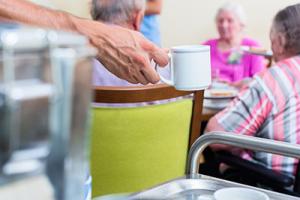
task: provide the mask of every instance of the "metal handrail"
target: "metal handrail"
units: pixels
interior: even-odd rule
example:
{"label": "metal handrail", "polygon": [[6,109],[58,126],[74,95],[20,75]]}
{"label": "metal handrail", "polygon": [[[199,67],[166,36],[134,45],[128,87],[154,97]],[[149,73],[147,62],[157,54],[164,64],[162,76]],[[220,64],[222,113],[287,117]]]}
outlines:
{"label": "metal handrail", "polygon": [[198,138],[191,148],[189,154],[187,166],[187,174],[191,174],[191,178],[195,177],[198,173],[199,166],[198,159],[201,154],[206,147],[212,144],[221,144],[233,146],[238,147],[245,149],[260,151],[281,155],[289,157],[292,157],[300,159],[300,145],[293,144],[284,142],[276,141],[268,139],[255,137],[251,136],[240,135],[233,133],[218,131],[216,132],[211,132],[204,135]]}

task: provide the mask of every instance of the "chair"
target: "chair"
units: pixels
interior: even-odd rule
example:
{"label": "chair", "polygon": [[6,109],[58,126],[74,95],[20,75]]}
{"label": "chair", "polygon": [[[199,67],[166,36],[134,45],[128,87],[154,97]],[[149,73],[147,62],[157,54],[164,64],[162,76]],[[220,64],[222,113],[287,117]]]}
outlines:
{"label": "chair", "polygon": [[161,104],[135,107],[93,107],[92,133],[91,148],[91,172],[93,180],[93,197],[106,194],[133,192],[141,190],[180,176],[185,174],[186,161],[189,146],[199,137],[200,131],[200,121],[202,109],[203,91],[177,91],[172,87],[162,84],[145,86],[135,87],[94,87],[94,103],[130,103],[147,102],[181,97],[193,94],[193,98],[182,98],[172,102],[165,102]]}
{"label": "chair", "polygon": [[[238,176],[239,180],[243,179],[243,183],[253,185],[259,185],[273,190],[279,192],[295,196],[300,196],[300,164],[298,164],[295,177],[288,176],[288,175],[277,172],[267,168],[262,165],[243,159],[237,156],[233,155],[228,152],[224,151],[220,151],[216,153],[216,158],[218,162],[227,164],[235,169],[234,176]],[[233,175],[228,175],[231,176]],[[235,178],[237,177],[232,177]]]}

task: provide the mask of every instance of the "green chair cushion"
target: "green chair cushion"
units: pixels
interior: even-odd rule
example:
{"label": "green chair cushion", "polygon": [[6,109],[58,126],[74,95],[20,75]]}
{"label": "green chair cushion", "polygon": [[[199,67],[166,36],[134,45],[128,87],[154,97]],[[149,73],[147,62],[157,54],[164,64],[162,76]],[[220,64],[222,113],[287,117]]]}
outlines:
{"label": "green chair cushion", "polygon": [[192,111],[192,99],[184,99],[174,102],[165,104],[131,108],[94,108],[93,110],[91,150],[91,172],[93,180],[92,187],[93,196],[116,193],[135,192],[183,175],[185,174],[186,161],[188,148],[190,123]]}

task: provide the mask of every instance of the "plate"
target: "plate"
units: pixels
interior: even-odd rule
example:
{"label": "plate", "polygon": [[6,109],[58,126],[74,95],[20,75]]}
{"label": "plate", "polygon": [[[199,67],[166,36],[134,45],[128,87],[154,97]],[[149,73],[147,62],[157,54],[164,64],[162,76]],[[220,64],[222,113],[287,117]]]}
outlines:
{"label": "plate", "polygon": [[238,92],[238,90],[234,89],[209,89],[205,90],[204,94],[204,98],[207,99],[231,99],[235,97],[236,97],[236,96]]}

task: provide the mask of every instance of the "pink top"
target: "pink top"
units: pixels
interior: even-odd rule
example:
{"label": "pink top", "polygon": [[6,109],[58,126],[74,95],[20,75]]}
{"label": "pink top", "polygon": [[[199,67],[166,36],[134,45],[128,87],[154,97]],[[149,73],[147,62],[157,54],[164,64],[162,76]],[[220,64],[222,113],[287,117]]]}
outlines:
{"label": "pink top", "polygon": [[[250,54],[244,52],[239,49],[233,49],[229,51],[223,52],[219,50],[217,46],[218,42],[218,39],[212,39],[205,42],[204,45],[209,45],[211,48],[211,57],[212,75],[218,73],[217,75],[220,79],[232,82],[238,81],[248,77],[253,77],[253,75],[265,68],[264,61],[264,57]],[[254,47],[261,47],[257,42],[253,40],[248,38],[244,38],[241,43],[241,46]]]}

